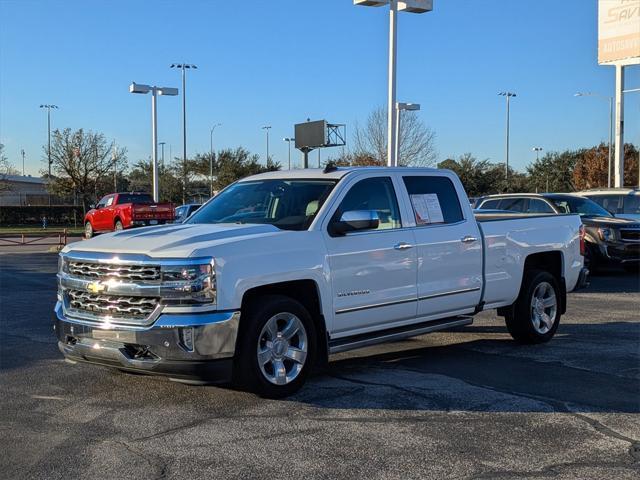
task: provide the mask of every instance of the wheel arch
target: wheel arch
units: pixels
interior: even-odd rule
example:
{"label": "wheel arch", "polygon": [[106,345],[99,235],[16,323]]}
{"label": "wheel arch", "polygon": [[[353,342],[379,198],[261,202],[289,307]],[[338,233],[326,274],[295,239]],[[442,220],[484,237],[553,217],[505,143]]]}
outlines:
{"label": "wheel arch", "polygon": [[[241,310],[245,312],[250,304],[255,301],[260,297],[268,295],[281,295],[297,301],[302,304],[312,317],[316,330],[318,338],[318,353],[317,360],[319,364],[324,364],[328,359],[328,340],[326,322],[322,310],[321,295],[319,287],[316,281],[311,279],[301,279],[256,286],[249,289],[242,296]],[[240,330],[242,330],[243,316],[241,316],[240,325]]]}

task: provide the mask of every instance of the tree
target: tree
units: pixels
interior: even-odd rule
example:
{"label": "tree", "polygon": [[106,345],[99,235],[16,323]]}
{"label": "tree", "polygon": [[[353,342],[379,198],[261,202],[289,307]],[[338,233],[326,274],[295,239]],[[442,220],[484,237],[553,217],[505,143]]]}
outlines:
{"label": "tree", "polygon": [[15,175],[19,173],[11,164],[5,154],[5,146],[0,143],[0,193],[2,192],[11,191],[11,186],[6,180],[6,176],[11,175]]}
{"label": "tree", "polygon": [[487,159],[483,160],[479,160],[470,153],[467,153],[460,156],[458,160],[448,159],[438,164],[438,168],[445,168],[454,171],[460,178],[469,196],[478,196],[495,193],[510,192],[522,192],[528,190],[526,175],[509,168],[509,180],[508,187],[505,183],[505,167],[504,163],[492,163]]}
{"label": "tree", "polygon": [[[573,178],[576,188],[580,190],[592,188],[607,187],[608,150],[608,146],[602,143],[590,149],[582,150],[577,161],[573,173]],[[638,151],[634,145],[630,144],[624,144],[624,181],[625,185],[632,186],[638,185]],[[611,180],[613,185],[614,173],[614,165],[612,165]]]}
{"label": "tree", "polygon": [[548,152],[541,158],[531,163],[526,169],[529,176],[529,186],[531,191],[552,192],[568,192],[575,191],[574,176],[574,170],[580,157],[584,151],[582,150],[572,151],[568,150],[563,152]]}
{"label": "tree", "polygon": [[[181,179],[175,172],[176,169],[171,165],[158,164],[159,180],[159,193],[161,201],[167,201],[175,203],[181,203],[182,199],[183,187]],[[128,174],[128,186],[131,191],[152,193],[153,189],[152,182],[153,175],[152,160],[139,160]],[[178,165],[178,170],[182,172],[182,167]],[[182,163],[181,158],[178,162]]]}
{"label": "tree", "polygon": [[[114,163],[121,163],[126,157],[126,148],[116,148],[114,142],[108,143],[103,134],[87,131],[80,129],[74,132],[68,128],[61,131],[57,130],[52,132],[51,155],[53,177],[49,185],[50,192],[63,196],[72,196],[79,199],[85,209],[95,198],[104,193],[98,191],[98,182],[108,175],[113,176]],[[47,146],[43,146],[43,151],[47,155]]]}
{"label": "tree", "polygon": [[[435,132],[425,125],[414,111],[403,111],[401,117],[399,139],[399,156],[398,161],[399,165],[424,166],[433,165],[436,159],[435,140]],[[387,165],[387,110],[383,107],[379,107],[370,113],[364,128],[356,125],[354,135],[355,154],[364,158],[368,157],[376,159],[380,164]]]}
{"label": "tree", "polygon": [[220,151],[214,163],[214,190],[219,190],[236,181],[247,176],[270,171],[276,171],[281,169],[280,164],[268,158],[266,166],[260,163],[258,155],[251,153],[240,146],[234,150],[228,149]]}

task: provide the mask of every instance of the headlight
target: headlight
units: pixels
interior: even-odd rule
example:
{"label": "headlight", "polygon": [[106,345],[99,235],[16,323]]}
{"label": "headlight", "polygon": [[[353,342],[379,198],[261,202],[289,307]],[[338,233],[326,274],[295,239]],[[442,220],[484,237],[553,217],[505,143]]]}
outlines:
{"label": "headlight", "polygon": [[189,305],[208,304],[215,303],[216,299],[216,284],[214,262],[211,260],[206,263],[182,265],[166,265],[161,267],[161,275],[162,281],[160,295],[164,303],[170,305]]}
{"label": "headlight", "polygon": [[613,230],[609,228],[598,228],[598,233],[601,240],[605,241],[609,241],[614,240],[615,235]]}

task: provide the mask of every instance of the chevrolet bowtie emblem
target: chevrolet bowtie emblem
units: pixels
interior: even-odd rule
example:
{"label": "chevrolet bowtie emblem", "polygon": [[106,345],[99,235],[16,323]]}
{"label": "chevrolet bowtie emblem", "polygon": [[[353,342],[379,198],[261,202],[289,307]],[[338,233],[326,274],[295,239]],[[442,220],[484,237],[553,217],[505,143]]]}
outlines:
{"label": "chevrolet bowtie emblem", "polygon": [[88,284],[86,288],[90,292],[95,294],[103,292],[107,290],[107,285],[103,284],[99,282],[93,282]]}

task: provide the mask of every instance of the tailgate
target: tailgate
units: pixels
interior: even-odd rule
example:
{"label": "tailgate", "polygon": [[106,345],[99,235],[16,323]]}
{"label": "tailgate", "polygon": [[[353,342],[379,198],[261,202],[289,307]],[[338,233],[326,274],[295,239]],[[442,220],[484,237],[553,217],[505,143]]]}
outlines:
{"label": "tailgate", "polygon": [[136,219],[145,219],[168,220],[172,220],[174,217],[174,209],[173,204],[167,203],[163,203],[159,204],[136,204],[132,205],[132,217]]}

